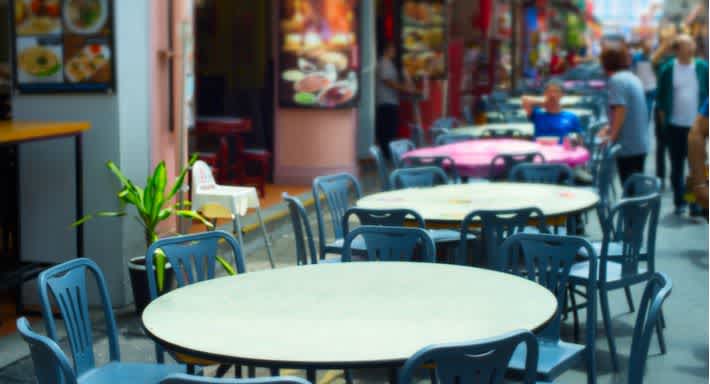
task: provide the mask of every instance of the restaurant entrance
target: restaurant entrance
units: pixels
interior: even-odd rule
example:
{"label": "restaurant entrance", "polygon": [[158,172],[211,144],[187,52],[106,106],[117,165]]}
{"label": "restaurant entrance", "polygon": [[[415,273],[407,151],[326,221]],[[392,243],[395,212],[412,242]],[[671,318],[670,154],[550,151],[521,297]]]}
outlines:
{"label": "restaurant entrance", "polygon": [[[259,148],[273,154],[273,128],[274,124],[273,89],[273,65],[271,19],[273,5],[271,1],[233,0],[204,0],[195,2],[195,34],[196,112],[198,128],[201,121],[218,118],[241,119],[248,122],[247,126],[235,125],[238,137],[229,137],[230,163],[235,163],[239,145],[248,148]],[[216,152],[221,138],[211,134],[204,134],[198,129],[199,134],[190,134],[190,152]],[[271,179],[271,169],[262,169],[261,165],[245,164],[250,167],[249,173],[267,173],[266,178]]]}

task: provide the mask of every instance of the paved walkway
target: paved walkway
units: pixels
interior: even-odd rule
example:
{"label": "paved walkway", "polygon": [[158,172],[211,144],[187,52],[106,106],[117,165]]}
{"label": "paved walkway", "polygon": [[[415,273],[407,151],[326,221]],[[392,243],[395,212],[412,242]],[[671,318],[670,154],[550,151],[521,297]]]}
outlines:
{"label": "paved walkway", "polygon": [[[645,383],[708,383],[708,225],[703,221],[673,216],[671,195],[668,191],[663,194],[662,210],[657,243],[657,269],[668,274],[672,278],[674,285],[672,294],[666,303],[665,312],[667,324],[665,335],[668,348],[667,355],[660,355],[656,341],[652,340]],[[607,346],[603,331],[599,332],[597,343],[599,368],[598,383],[626,383],[627,361],[635,318],[635,314],[629,314],[622,290],[611,295],[614,332],[621,357],[621,369],[618,374],[611,371]],[[118,313],[122,358],[128,361],[154,361],[153,343],[142,334],[137,317],[128,309]],[[17,360],[0,369],[0,383],[34,383],[33,370],[26,346],[16,336],[0,340],[0,356],[8,353],[18,356]],[[274,252],[278,266],[295,265],[294,247],[290,224],[284,221],[273,228]],[[268,263],[261,239],[247,240],[247,266],[250,271],[268,268]],[[387,371],[354,371],[355,381],[362,383],[386,383]],[[581,367],[560,376],[558,383],[586,383],[584,371]],[[106,340],[99,329],[96,336],[96,349],[100,362],[105,361],[107,353]],[[590,215],[592,223],[588,227],[589,238],[600,239],[598,226],[594,215]],[[640,300],[642,288],[638,287],[632,290],[637,305]],[[367,173],[365,190],[372,189],[372,173]],[[570,321],[564,325],[563,336],[571,334]],[[332,382],[343,382],[342,378],[338,377]],[[312,225],[316,228],[315,219],[311,216]],[[338,372],[324,373],[331,377]],[[647,164],[653,164],[653,158]]]}

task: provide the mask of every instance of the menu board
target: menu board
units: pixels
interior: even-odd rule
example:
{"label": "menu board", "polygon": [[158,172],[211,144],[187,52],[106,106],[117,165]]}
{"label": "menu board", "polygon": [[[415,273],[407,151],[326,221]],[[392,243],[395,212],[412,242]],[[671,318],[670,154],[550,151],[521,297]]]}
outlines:
{"label": "menu board", "polygon": [[83,92],[105,92],[113,89],[115,82],[113,47],[112,0],[14,0],[13,14],[14,20],[14,84],[18,91],[28,93]]}
{"label": "menu board", "polygon": [[359,72],[360,67],[358,33],[359,25],[358,0],[280,0],[279,18],[279,77],[278,81],[280,105],[284,107],[303,108],[345,108],[355,106],[358,98]]}
{"label": "menu board", "polygon": [[444,0],[403,0],[401,8],[401,61],[403,70],[410,78],[423,78],[440,79],[446,77],[447,71],[447,30]]}

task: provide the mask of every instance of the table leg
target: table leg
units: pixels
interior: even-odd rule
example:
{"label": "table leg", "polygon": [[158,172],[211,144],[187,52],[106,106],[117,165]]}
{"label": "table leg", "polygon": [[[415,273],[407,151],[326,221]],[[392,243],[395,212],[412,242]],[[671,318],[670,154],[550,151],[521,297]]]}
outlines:
{"label": "table leg", "polygon": [[[83,218],[83,159],[82,136],[80,133],[75,136],[75,172],[76,190],[75,194],[76,214],[76,220]],[[76,228],[76,237],[77,257],[80,258],[84,257],[84,245],[83,238],[84,233],[83,228],[85,227],[81,225]]]}
{"label": "table leg", "polygon": [[240,246],[242,247],[242,252],[244,248],[243,236],[242,233],[241,221],[239,213],[235,213],[237,214],[234,214],[234,231],[235,231],[239,241]]}
{"label": "table leg", "polygon": [[261,212],[259,206],[256,209],[257,216],[260,223],[260,227],[261,227],[265,243],[270,264],[272,268],[275,268],[275,263],[273,259],[272,251],[268,233],[267,233],[264,221],[262,217]]}

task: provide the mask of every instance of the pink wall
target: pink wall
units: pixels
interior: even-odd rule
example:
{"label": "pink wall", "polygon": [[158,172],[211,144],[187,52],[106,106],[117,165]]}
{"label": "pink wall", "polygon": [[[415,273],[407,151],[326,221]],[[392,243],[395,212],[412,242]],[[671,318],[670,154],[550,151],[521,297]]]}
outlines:
{"label": "pink wall", "polygon": [[[167,167],[169,180],[172,181],[180,168],[179,159],[179,138],[177,134],[181,116],[180,107],[180,91],[182,90],[180,32],[179,28],[174,28],[174,77],[170,80],[168,70],[170,62],[164,53],[168,48],[168,29],[167,0],[151,0],[150,5],[151,35],[150,54],[151,76],[151,166],[153,167],[161,161],[165,161]],[[181,22],[191,17],[185,13],[186,6],[192,6],[192,0],[174,1],[174,20],[170,21],[172,25],[179,26]],[[172,79],[174,88],[174,111],[168,112],[169,104],[168,85]],[[161,227],[161,231],[173,231],[177,222],[170,219]],[[175,130],[171,133],[168,128],[169,120],[169,113],[173,113],[175,124]],[[181,150],[186,154],[186,147]]]}
{"label": "pink wall", "polygon": [[356,173],[356,143],[357,109],[339,110],[309,110],[277,109],[275,124],[275,182],[281,184],[297,184],[310,185],[314,177],[326,174],[340,172]]}

